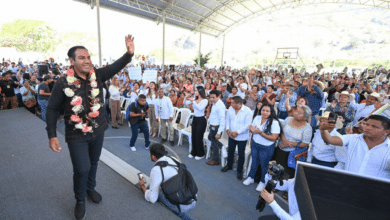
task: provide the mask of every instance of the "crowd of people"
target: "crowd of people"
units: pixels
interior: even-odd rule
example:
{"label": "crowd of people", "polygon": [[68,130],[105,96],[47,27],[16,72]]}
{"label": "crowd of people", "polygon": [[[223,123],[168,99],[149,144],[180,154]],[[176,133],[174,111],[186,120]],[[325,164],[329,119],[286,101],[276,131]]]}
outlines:
{"label": "crowd of people", "polygon": [[[204,133],[209,130],[208,139],[211,143],[211,159],[205,163],[211,166],[220,165],[223,145],[220,139],[226,136],[228,140],[228,155],[227,164],[220,171],[225,172],[233,169],[234,158],[237,147],[238,156],[237,169],[237,179],[242,181],[246,147],[249,141],[251,153],[251,169],[243,184],[248,185],[258,182],[257,191],[262,192],[266,183],[267,165],[271,161],[281,164],[292,180],[295,174],[295,168],[290,161],[290,157],[320,165],[355,172],[359,174],[390,179],[390,171],[382,161],[390,161],[390,149],[387,136],[390,132],[390,119],[384,116],[372,114],[389,102],[390,88],[389,84],[390,72],[383,68],[373,71],[355,72],[351,74],[322,72],[318,73],[298,72],[295,68],[273,70],[269,69],[236,70],[226,67],[215,69],[199,69],[192,66],[179,66],[163,70],[158,66],[142,66],[142,70],[153,69],[159,70],[156,81],[146,82],[131,79],[127,70],[131,65],[127,65],[112,78],[105,81],[103,88],[105,119],[115,130],[123,125],[121,97],[131,100],[129,120],[133,134],[129,146],[132,151],[136,151],[135,144],[139,130],[145,134],[145,148],[149,148],[149,137],[157,137],[161,128],[161,143],[169,142],[174,147],[175,109],[188,109],[192,112],[191,135],[190,143],[192,150],[187,157],[200,161],[205,158]],[[3,76],[0,80],[2,100],[2,109],[24,107],[34,114],[40,112],[42,119],[46,121],[46,110],[50,96],[57,81],[66,74],[69,66],[58,65],[52,61],[46,62],[50,69],[48,75],[39,75],[35,66],[3,62],[0,67]],[[337,115],[332,120],[328,115]],[[370,154],[369,150],[374,149],[374,153]],[[289,198],[286,192],[283,197]]]}

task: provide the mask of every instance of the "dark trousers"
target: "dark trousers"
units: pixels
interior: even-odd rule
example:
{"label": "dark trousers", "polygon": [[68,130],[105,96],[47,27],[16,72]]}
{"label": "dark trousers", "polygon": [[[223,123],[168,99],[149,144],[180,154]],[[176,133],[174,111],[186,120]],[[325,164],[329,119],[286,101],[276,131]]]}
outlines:
{"label": "dark trousers", "polygon": [[317,158],[313,157],[312,159],[312,163],[315,164],[324,166],[334,168],[337,164],[337,162],[329,162],[318,160]]}
{"label": "dark trousers", "polygon": [[239,156],[238,160],[237,169],[237,173],[242,173],[244,161],[245,161],[245,149],[247,142],[248,141],[238,141],[233,139],[229,137],[228,144],[228,155],[227,166],[232,169],[233,165],[234,158],[236,146],[238,147],[238,156]]}
{"label": "dark trousers", "polygon": [[96,185],[96,173],[99,159],[101,154],[104,137],[104,132],[88,140],[82,141],[68,142],[68,146],[73,166],[73,178],[75,198],[78,200],[85,200],[88,191],[93,191]]}
{"label": "dark trousers", "polygon": [[277,118],[282,119],[283,119],[283,120],[287,118],[288,116],[288,112],[284,111],[280,111],[279,113],[279,117]]}
{"label": "dark trousers", "polygon": [[150,143],[149,138],[149,129],[147,124],[146,121],[143,121],[143,122],[133,125],[131,125],[132,132],[132,136],[130,140],[130,147],[134,147],[136,141],[138,136],[138,130],[141,129],[141,130],[144,134],[145,143],[145,147],[149,147]]}
{"label": "dark trousers", "polygon": [[193,118],[191,135],[192,143],[192,148],[191,155],[194,156],[202,157],[205,155],[203,141],[203,137],[206,129],[207,123],[207,121],[205,117],[204,116],[202,117],[195,117]]}
{"label": "dark trousers", "polygon": [[16,94],[18,102],[18,106],[21,107],[25,106],[24,105],[22,98],[22,94],[18,93],[19,94]]}
{"label": "dark trousers", "polygon": [[266,146],[259,144],[252,140],[251,148],[252,162],[250,171],[249,176],[253,179],[255,178],[256,172],[260,163],[261,169],[261,177],[260,181],[265,184],[265,176],[268,172],[268,165],[273,155],[275,148],[275,144],[269,145],[271,146]]}
{"label": "dark trousers", "polygon": [[290,152],[288,151],[284,151],[282,150],[278,147],[276,147],[276,162],[284,167],[285,171],[289,176],[290,180],[291,179],[295,177],[295,169],[288,167],[288,166],[287,162],[288,158]]}
{"label": "dark trousers", "polygon": [[220,158],[220,150],[222,147],[223,146],[221,142],[216,139],[215,138],[216,135],[218,131],[219,126],[211,126],[210,124],[210,130],[208,138],[211,142],[211,150],[213,154],[211,159],[215,161],[219,162]]}

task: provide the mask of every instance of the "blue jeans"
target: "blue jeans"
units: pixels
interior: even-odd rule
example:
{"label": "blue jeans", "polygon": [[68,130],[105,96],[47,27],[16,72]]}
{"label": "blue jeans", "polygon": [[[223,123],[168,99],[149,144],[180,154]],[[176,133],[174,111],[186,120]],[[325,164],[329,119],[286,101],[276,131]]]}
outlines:
{"label": "blue jeans", "polygon": [[196,202],[196,201],[193,202],[189,205],[180,205],[181,212],[179,212],[179,210],[177,206],[170,203],[166,198],[162,192],[160,191],[158,200],[163,204],[170,210],[177,215],[180,219],[187,220],[193,220],[193,218],[187,214],[185,213],[188,211],[194,208],[195,208]]}
{"label": "blue jeans", "polygon": [[41,109],[41,116],[44,121],[46,121],[46,108],[48,104],[48,100],[38,100],[39,105]]}
{"label": "blue jeans", "polygon": [[145,147],[149,147],[150,143],[149,138],[149,131],[148,126],[145,120],[142,122],[135,125],[131,125],[132,132],[132,136],[130,140],[130,147],[134,147],[136,140],[138,136],[138,128],[140,128],[144,134],[145,142]]}
{"label": "blue jeans", "polygon": [[84,200],[87,195],[87,191],[94,191],[96,184],[96,173],[99,159],[101,154],[104,137],[104,132],[86,141],[82,141],[68,142],[68,146],[73,167],[73,179],[75,198],[78,200]]}
{"label": "blue jeans", "polygon": [[238,141],[233,139],[229,137],[228,144],[228,153],[227,166],[232,169],[233,165],[234,158],[236,146],[238,147],[238,156],[239,156],[237,164],[237,173],[242,173],[244,161],[245,161],[245,149],[247,142],[248,141]]}
{"label": "blue jeans", "polygon": [[312,159],[312,163],[315,164],[324,166],[334,168],[337,164],[337,162],[328,162],[319,160],[314,157]]}
{"label": "blue jeans", "polygon": [[252,162],[250,171],[249,176],[253,179],[254,179],[259,163],[261,166],[261,178],[260,182],[265,183],[265,175],[267,174],[268,170],[268,165],[273,155],[275,148],[275,143],[269,146],[265,146],[257,143],[254,141],[252,141],[251,148]]}

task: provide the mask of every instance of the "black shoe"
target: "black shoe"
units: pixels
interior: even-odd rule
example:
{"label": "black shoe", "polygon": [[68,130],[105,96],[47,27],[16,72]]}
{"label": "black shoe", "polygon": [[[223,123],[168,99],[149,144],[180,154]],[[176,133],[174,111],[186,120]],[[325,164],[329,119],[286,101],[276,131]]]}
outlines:
{"label": "black shoe", "polygon": [[117,129],[118,129],[120,128],[116,126],[112,126],[112,128]]}
{"label": "black shoe", "polygon": [[237,178],[238,180],[242,180],[243,178],[243,174],[241,173],[237,173]]}
{"label": "black shoe", "polygon": [[231,170],[233,169],[227,166],[226,166],[222,168],[221,171],[222,172],[228,172],[226,171]]}
{"label": "black shoe", "polygon": [[173,146],[174,146],[174,141],[170,141],[170,145]]}
{"label": "black shoe", "polygon": [[77,220],[81,220],[85,218],[86,215],[85,200],[83,201],[77,201],[76,204],[74,211],[74,215]]}
{"label": "black shoe", "polygon": [[88,198],[92,201],[90,202],[97,204],[101,202],[102,201],[102,197],[98,192],[94,191],[87,191]]}
{"label": "black shoe", "polygon": [[166,139],[162,139],[160,143],[163,144],[168,141]]}

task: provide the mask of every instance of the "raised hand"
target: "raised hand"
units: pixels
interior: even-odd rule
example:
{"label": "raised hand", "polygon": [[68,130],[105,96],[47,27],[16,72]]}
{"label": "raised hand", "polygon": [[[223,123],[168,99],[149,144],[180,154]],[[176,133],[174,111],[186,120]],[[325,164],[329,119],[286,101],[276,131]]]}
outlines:
{"label": "raised hand", "polygon": [[134,55],[134,49],[135,51],[134,42],[134,37],[131,36],[133,35],[127,35],[129,36],[125,36],[125,41],[127,49],[129,54]]}

